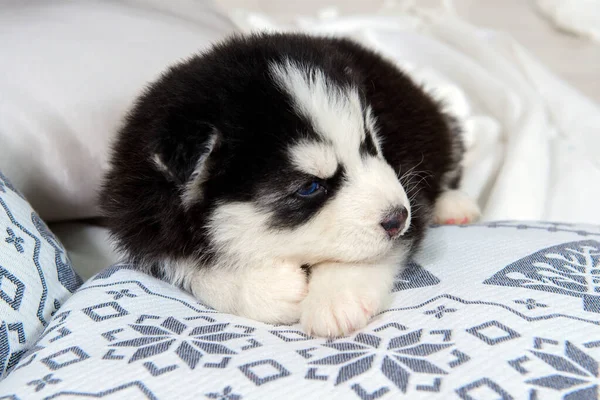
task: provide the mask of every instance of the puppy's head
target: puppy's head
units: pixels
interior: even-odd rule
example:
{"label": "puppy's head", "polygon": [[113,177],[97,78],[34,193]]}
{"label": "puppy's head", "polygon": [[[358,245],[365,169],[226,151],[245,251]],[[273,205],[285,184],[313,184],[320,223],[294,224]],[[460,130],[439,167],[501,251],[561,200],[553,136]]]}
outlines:
{"label": "puppy's head", "polygon": [[129,117],[118,139],[101,202],[121,246],[136,258],[188,257],[234,263],[272,258],[287,259],[304,265],[326,261],[361,262],[374,261],[399,248],[410,249],[410,241],[403,236],[411,224],[411,206],[393,168],[384,160],[377,131],[377,120],[361,93],[361,89],[343,59],[326,62],[280,50],[277,44],[238,39],[220,46],[211,52],[173,68],[143,95]]}

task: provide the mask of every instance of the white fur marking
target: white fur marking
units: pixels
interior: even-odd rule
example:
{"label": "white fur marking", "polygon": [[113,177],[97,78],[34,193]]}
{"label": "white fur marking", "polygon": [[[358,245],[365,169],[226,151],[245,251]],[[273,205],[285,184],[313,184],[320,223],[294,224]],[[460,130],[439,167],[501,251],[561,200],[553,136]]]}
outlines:
{"label": "white fur marking", "polygon": [[271,65],[271,71],[276,81],[294,100],[294,104],[298,111],[311,120],[314,127],[319,135],[332,142],[340,153],[351,154],[357,153],[358,147],[365,135],[362,107],[358,90],[352,87],[348,88],[337,86],[327,79],[323,71],[317,68],[304,66],[292,61],[288,60],[283,63]]}
{"label": "white fur marking", "polygon": [[377,121],[376,117],[373,115],[372,108],[368,105],[365,115],[365,123],[367,128],[371,133],[377,152],[381,157],[382,153],[382,145],[380,137],[378,134]]}
{"label": "white fur marking", "polygon": [[315,142],[302,142],[291,147],[290,152],[291,157],[294,164],[298,169],[311,175],[324,179],[328,178],[334,175],[338,167],[337,157],[332,147],[323,143]]}
{"label": "white fur marking", "polygon": [[183,205],[187,209],[192,205],[202,200],[203,194],[201,186],[208,178],[208,169],[206,163],[218,140],[218,134],[215,133],[209,138],[205,152],[201,155],[196,164],[196,166],[189,180],[186,182],[184,190],[181,196]]}
{"label": "white fur marking", "polygon": [[166,165],[162,160],[161,156],[157,153],[154,153],[151,158],[154,164],[158,171],[162,173],[170,179],[174,179],[174,177],[172,173]]}
{"label": "white fur marking", "polygon": [[190,284],[192,281],[193,277],[199,266],[197,261],[191,258],[186,258],[182,259],[173,259],[175,260],[166,259],[162,261],[163,267],[160,269],[165,273],[164,279],[172,284],[176,286],[180,286],[186,290],[190,290]]}
{"label": "white fur marking", "polygon": [[162,160],[159,154],[155,153],[154,153],[152,157],[152,162],[153,160],[154,164],[158,170],[165,173],[169,173],[169,170]]}

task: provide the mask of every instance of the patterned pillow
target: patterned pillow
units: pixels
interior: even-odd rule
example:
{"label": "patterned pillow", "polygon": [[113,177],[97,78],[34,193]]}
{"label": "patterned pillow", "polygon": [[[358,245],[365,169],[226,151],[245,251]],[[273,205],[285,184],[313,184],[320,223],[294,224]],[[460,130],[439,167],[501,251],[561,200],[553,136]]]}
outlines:
{"label": "patterned pillow", "polygon": [[232,400],[253,399],[391,399],[403,397],[413,399],[597,399],[599,383],[600,331],[600,227],[557,224],[500,222],[466,227],[441,227],[432,230],[415,262],[397,277],[393,306],[374,319],[366,329],[347,338],[327,340],[308,337],[296,326],[272,326],[217,312],[198,304],[191,296],[171,286],[130,269],[127,265],[118,265],[105,270],[87,283],[61,307],[39,342],[1,384],[0,398],[35,399],[39,398],[210,399]]}
{"label": "patterned pillow", "polygon": [[34,346],[55,312],[61,305],[82,283],[72,267],[63,247],[23,197],[0,172],[0,358],[0,377],[4,376],[19,360],[25,351]]}

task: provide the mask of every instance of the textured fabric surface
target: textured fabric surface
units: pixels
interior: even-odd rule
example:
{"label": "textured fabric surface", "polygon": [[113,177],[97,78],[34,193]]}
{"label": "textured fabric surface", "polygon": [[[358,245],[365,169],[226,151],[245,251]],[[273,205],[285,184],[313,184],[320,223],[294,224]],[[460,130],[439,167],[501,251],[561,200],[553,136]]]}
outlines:
{"label": "textured fabric surface", "polygon": [[124,265],[111,267],[91,279],[61,307],[39,342],[0,385],[0,397],[13,399],[106,398],[147,399],[387,399],[551,399],[586,400],[598,398],[598,373],[600,358],[600,227],[557,224],[500,222],[466,227],[433,228],[415,262],[397,277],[393,304],[360,332],[346,338],[329,340],[307,337],[298,326],[272,326],[207,309],[189,295],[169,285],[139,273]]}
{"label": "textured fabric surface", "polygon": [[148,82],[156,78],[168,65],[204,49],[233,31],[233,25],[218,12],[210,0],[119,0],[107,1],[30,0],[0,2],[0,116],[0,168],[26,196],[44,220],[52,221],[99,216],[96,207],[97,190],[105,165],[110,142],[131,104]]}
{"label": "textured fabric surface", "polygon": [[6,178],[0,172],[0,364],[0,378],[16,364],[25,351],[34,345],[58,308],[83,282],[75,273],[63,247],[28,203]]}

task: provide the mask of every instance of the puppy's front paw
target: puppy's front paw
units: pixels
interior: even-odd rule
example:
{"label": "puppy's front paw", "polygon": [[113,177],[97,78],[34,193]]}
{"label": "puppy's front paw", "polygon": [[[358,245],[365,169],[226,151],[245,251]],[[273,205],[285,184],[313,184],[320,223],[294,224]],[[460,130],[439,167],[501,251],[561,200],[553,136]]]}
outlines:
{"label": "puppy's front paw", "polygon": [[202,269],[197,272],[190,286],[193,294],[205,304],[221,312],[226,312],[272,324],[291,324],[299,321],[301,312],[301,302],[306,297],[308,288],[308,281],[305,271],[298,266],[290,263],[278,261],[272,261],[256,265],[249,265],[238,270],[222,267]]}
{"label": "puppy's front paw", "polygon": [[308,281],[305,271],[298,266],[286,263],[282,263],[270,268],[262,268],[253,270],[242,284],[239,300],[239,314],[246,317],[268,323],[277,324],[291,324],[299,321],[301,313],[301,303],[308,294]]}
{"label": "puppy's front paw", "polygon": [[371,318],[380,308],[380,303],[379,299],[353,292],[351,289],[346,291],[333,293],[329,292],[315,292],[309,291],[309,294],[302,303],[301,324],[306,333],[316,336],[323,337],[338,337],[347,335],[366,326]]}
{"label": "puppy's front paw", "polygon": [[336,264],[314,266],[311,275],[308,294],[302,303],[302,312],[300,320],[304,330],[309,334],[322,337],[338,337],[347,335],[366,326],[372,317],[386,305],[390,292],[390,286],[393,279],[393,268],[377,266],[360,266]]}
{"label": "puppy's front paw", "polygon": [[481,215],[480,210],[476,202],[463,192],[458,190],[450,190],[441,194],[435,203],[434,218],[434,222],[437,224],[456,225],[462,225],[471,223],[477,221]]}

